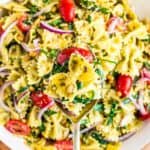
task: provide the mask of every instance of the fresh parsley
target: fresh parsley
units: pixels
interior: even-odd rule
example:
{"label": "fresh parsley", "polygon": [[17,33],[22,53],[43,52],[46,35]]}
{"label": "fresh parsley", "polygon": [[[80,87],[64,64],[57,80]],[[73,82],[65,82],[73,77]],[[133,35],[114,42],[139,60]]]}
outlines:
{"label": "fresh parsley", "polygon": [[83,83],[81,81],[77,80],[76,85],[78,90],[82,89],[83,85]]}
{"label": "fresh parsley", "polygon": [[150,63],[148,62],[144,62],[143,65],[146,69],[150,70]]}
{"label": "fresh parsley", "polygon": [[45,111],[45,113],[47,116],[51,116],[52,115],[57,114],[57,112],[49,109],[50,110]]}
{"label": "fresh parsley", "polygon": [[104,110],[104,104],[103,103],[99,103],[95,105],[93,109],[96,111],[101,112],[105,111]]}
{"label": "fresh parsley", "polygon": [[86,20],[90,23],[92,22],[92,16],[90,15],[89,14]]}
{"label": "fresh parsley", "polygon": [[33,14],[34,14],[38,11],[38,7],[34,5],[31,5],[30,9],[30,13]]}
{"label": "fresh parsley", "polygon": [[90,135],[101,144],[105,145],[109,143],[107,141],[103,139],[102,135],[96,132],[94,132]]}
{"label": "fresh parsley", "polygon": [[41,131],[39,132],[41,132],[45,131],[46,127],[45,128],[44,124],[40,124],[42,125],[37,128]]}
{"label": "fresh parsley", "polygon": [[98,68],[94,71],[101,77],[99,78],[103,79],[104,78],[104,74],[102,70]]}
{"label": "fresh parsley", "polygon": [[150,35],[148,35],[148,37],[144,39],[141,40],[144,42],[150,42]]}
{"label": "fresh parsley", "polygon": [[78,97],[76,96],[73,101],[75,103],[79,103],[86,104],[90,102],[92,100],[88,98]]}
{"label": "fresh parsley", "polygon": [[117,101],[115,101],[113,100],[111,105],[111,109],[109,115],[108,116],[107,125],[108,125],[112,124],[113,118],[116,116],[118,108],[117,110]]}

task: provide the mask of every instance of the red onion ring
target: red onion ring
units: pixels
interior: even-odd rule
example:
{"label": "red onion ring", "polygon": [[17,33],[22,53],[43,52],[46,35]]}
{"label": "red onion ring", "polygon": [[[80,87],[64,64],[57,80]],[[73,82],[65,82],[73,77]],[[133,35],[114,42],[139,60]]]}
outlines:
{"label": "red onion ring", "polygon": [[139,110],[142,115],[148,114],[147,113],[144,106],[143,102],[144,92],[142,89],[139,94],[138,105],[139,103]]}
{"label": "red onion ring", "polygon": [[46,110],[47,112],[48,108],[49,108],[54,104],[54,100],[52,104],[52,102],[50,103],[39,111],[38,115],[38,119],[41,120],[42,120],[42,117]]}
{"label": "red onion ring", "polygon": [[10,25],[8,27],[1,36],[0,39],[0,51],[2,49],[4,40],[7,35],[13,27],[17,25],[17,21],[14,22]]}
{"label": "red onion ring", "polygon": [[122,142],[128,139],[134,135],[135,135],[136,132],[134,131],[131,132],[126,134],[119,137],[119,141],[123,141]]}
{"label": "red onion ring", "polygon": [[40,26],[44,29],[49,31],[52,32],[59,34],[71,34],[74,32],[71,30],[66,30],[58,29],[54,27],[49,25],[43,21],[41,21]]}
{"label": "red onion ring", "polygon": [[9,86],[13,84],[13,81],[7,81],[9,82],[5,82],[0,88],[0,106],[6,110],[6,111],[11,112],[11,110],[3,101],[3,96],[5,89]]}
{"label": "red onion ring", "polygon": [[38,51],[40,50],[38,46],[38,48],[31,49],[33,48],[28,47],[28,45],[26,43],[22,42],[21,45],[23,49],[27,52]]}

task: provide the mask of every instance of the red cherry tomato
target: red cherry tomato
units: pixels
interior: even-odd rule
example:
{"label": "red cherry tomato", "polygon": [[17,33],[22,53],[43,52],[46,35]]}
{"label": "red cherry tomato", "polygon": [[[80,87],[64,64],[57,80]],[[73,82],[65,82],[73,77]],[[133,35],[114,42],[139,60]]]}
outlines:
{"label": "red cherry tomato", "polygon": [[60,52],[57,57],[57,62],[62,65],[66,60],[68,60],[71,55],[71,54],[75,53],[79,54],[85,58],[87,60],[89,61],[87,62],[92,62],[93,61],[93,57],[92,53],[88,50],[81,48],[72,47],[65,49]]}
{"label": "red cherry tomato", "polygon": [[30,131],[30,127],[25,123],[20,120],[14,120],[16,119],[12,120],[9,120],[5,126],[7,130],[14,134],[18,135],[22,135],[27,136],[29,135],[31,130]]}
{"label": "red cherry tomato", "polygon": [[1,23],[0,25],[0,36],[3,34],[4,30],[2,27]]}
{"label": "red cherry tomato", "polygon": [[30,29],[30,24],[28,22],[28,16],[26,15],[21,16],[18,20],[18,24],[17,24],[20,30],[22,30],[22,32],[28,32]]}
{"label": "red cherry tomato", "polygon": [[139,118],[143,121],[144,121],[150,118],[150,113],[145,105],[145,112],[147,113],[143,114],[142,115],[139,111]]}
{"label": "red cherry tomato", "polygon": [[106,26],[109,34],[110,33],[111,34],[119,32],[124,32],[126,30],[126,26],[123,22],[121,18],[117,17],[114,17],[110,18],[106,24]]}
{"label": "red cherry tomato", "polygon": [[132,85],[132,78],[128,75],[119,75],[117,82],[117,91],[119,91],[122,95],[123,97],[127,96],[131,89]]}
{"label": "red cherry tomato", "polygon": [[58,150],[73,150],[73,145],[72,141],[67,140],[64,140],[60,141],[56,141],[54,144],[54,145],[57,149]]}
{"label": "red cherry tomato", "polygon": [[47,95],[39,91],[37,92],[32,92],[30,96],[31,100],[33,101],[35,105],[41,108],[43,108],[48,105],[50,106],[48,107],[52,107],[54,103],[54,101]]}
{"label": "red cherry tomato", "polygon": [[60,11],[61,17],[65,20],[63,21],[69,22],[73,22],[73,21],[75,17],[75,5],[73,0],[60,0]]}

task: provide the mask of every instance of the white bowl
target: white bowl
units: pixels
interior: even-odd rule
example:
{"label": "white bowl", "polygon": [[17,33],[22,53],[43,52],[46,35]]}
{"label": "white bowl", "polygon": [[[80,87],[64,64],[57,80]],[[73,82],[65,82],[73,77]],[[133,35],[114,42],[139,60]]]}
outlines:
{"label": "white bowl", "polygon": [[[127,140],[123,143],[122,148],[121,150],[141,150],[142,147],[149,142],[150,142],[150,121],[146,121],[143,126],[141,130],[136,134]],[[0,140],[4,142],[7,145],[13,150],[30,150],[30,148],[25,145],[22,138],[18,138],[13,135],[7,131],[4,127],[0,126]],[[134,6],[136,14],[138,15],[140,19],[145,18],[145,17],[150,19],[150,0],[130,0],[130,4],[133,6]],[[6,3],[10,0],[0,0],[0,4],[7,2]]]}

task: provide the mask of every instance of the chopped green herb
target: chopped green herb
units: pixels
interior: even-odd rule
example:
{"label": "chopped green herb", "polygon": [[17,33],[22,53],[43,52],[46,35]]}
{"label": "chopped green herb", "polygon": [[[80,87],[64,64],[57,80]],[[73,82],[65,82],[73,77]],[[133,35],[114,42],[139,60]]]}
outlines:
{"label": "chopped green herb", "polygon": [[95,71],[100,77],[102,80],[104,78],[104,74],[101,69],[97,68]]}
{"label": "chopped green herb", "polygon": [[96,61],[95,59],[93,63],[94,65],[94,66],[102,64],[100,63],[102,62],[98,59],[96,59]]}
{"label": "chopped green herb", "polygon": [[27,19],[28,20],[23,20],[23,23],[27,25],[31,25],[32,21],[31,23],[31,20]]}
{"label": "chopped green herb", "polygon": [[62,72],[67,72],[68,70],[68,61],[67,61],[63,64],[65,65],[55,64],[54,63],[53,71],[52,69],[52,74],[54,74]]}
{"label": "chopped green herb", "polygon": [[148,35],[148,38],[142,39],[143,42],[150,42],[150,35]]}
{"label": "chopped green herb", "polygon": [[105,59],[99,59],[102,61],[106,61],[110,63],[117,64],[117,62],[111,60]]}
{"label": "chopped green herb", "polygon": [[124,99],[126,100],[123,100],[124,105],[125,104],[128,104],[132,101],[128,98]]}
{"label": "chopped green herb", "polygon": [[30,8],[30,12],[31,14],[35,14],[38,10],[38,7],[34,5],[33,4]]}
{"label": "chopped green herb", "polygon": [[92,16],[90,15],[89,14],[86,20],[90,23],[92,22]]}
{"label": "chopped green herb", "polygon": [[98,103],[100,104],[96,104],[93,109],[96,111],[103,112],[104,110],[104,104],[102,103]]}
{"label": "chopped green herb", "polygon": [[75,103],[79,103],[86,104],[90,102],[92,100],[88,98],[78,97],[76,96],[73,101]]}
{"label": "chopped green herb", "polygon": [[37,128],[41,131],[40,132],[46,131],[45,130],[46,128],[43,123],[42,125]]}
{"label": "chopped green herb", "polygon": [[45,111],[45,113],[48,117],[49,116],[56,114],[58,112],[48,109],[50,110]]}
{"label": "chopped green herb", "polygon": [[58,20],[55,20],[49,23],[50,25],[54,26],[58,26],[63,23],[65,22],[61,19],[56,19]]}
{"label": "chopped green herb", "polygon": [[94,132],[90,135],[101,144],[105,145],[109,143],[107,141],[103,139],[102,135],[96,132]]}
{"label": "chopped green herb", "polygon": [[38,134],[34,131],[32,132],[31,133],[32,137],[37,138],[38,136]]}
{"label": "chopped green herb", "polygon": [[118,109],[117,108],[117,101],[115,101],[113,100],[111,105],[111,109],[110,112],[108,116],[107,125],[113,124],[112,123],[113,119],[116,115]]}
{"label": "chopped green herb", "polygon": [[21,88],[16,92],[21,93],[29,88],[28,87],[27,85],[26,87],[23,87]]}
{"label": "chopped green herb", "polygon": [[58,53],[59,52],[55,49],[51,49],[53,50],[50,50],[50,54],[51,58],[56,58],[56,57]]}
{"label": "chopped green herb", "polygon": [[48,3],[50,1],[48,0],[43,0],[43,3]]}
{"label": "chopped green herb", "polygon": [[83,83],[80,81],[78,79],[76,83],[77,87],[78,90],[82,88],[83,87]]}
{"label": "chopped green herb", "polygon": [[69,30],[73,30],[74,28],[74,24],[72,23],[70,23],[68,24]]}
{"label": "chopped green herb", "polygon": [[101,8],[100,7],[100,12],[102,12],[104,14],[109,14],[110,12],[111,11],[107,8],[103,8],[105,7]]}
{"label": "chopped green herb", "polygon": [[143,64],[146,69],[150,70],[150,63],[148,62],[144,62],[144,64]]}
{"label": "chopped green herb", "polygon": [[82,119],[84,120],[81,120],[80,124],[82,125],[86,125],[90,123],[91,122],[87,119]]}

